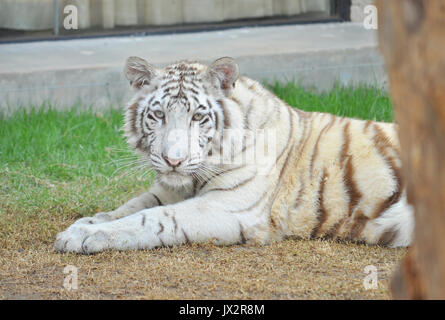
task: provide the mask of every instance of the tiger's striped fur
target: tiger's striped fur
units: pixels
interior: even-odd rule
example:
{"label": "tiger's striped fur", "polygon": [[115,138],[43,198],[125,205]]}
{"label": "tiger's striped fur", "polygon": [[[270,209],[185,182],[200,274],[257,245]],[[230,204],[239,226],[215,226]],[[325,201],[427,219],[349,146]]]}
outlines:
{"label": "tiger's striped fur", "polygon": [[[56,250],[89,253],[111,248],[120,250],[149,248],[191,242],[213,241],[218,244],[230,244],[250,242],[265,243],[290,237],[343,239],[394,247],[410,245],[413,229],[413,214],[411,206],[407,203],[401,171],[400,151],[394,124],[343,118],[324,113],[308,113],[290,107],[255,81],[246,77],[238,77],[238,66],[231,58],[221,58],[209,67],[193,62],[182,61],[160,71],[139,58],[132,57],[127,61],[126,74],[136,92],[126,111],[125,133],[129,144],[141,154],[157,173],[157,180],[148,192],[132,200],[114,211],[80,219],[58,236],[55,244]],[[185,130],[199,121],[199,156],[194,161],[183,149],[181,161],[164,156],[165,146],[169,143],[164,136],[169,132],[180,127]],[[276,131],[274,165],[259,175],[260,166],[247,157],[248,150],[260,148],[256,137],[249,138],[248,132],[259,129]],[[227,163],[211,166],[212,160],[219,159],[229,146],[231,160],[244,157],[242,164]],[[236,129],[242,142],[234,144],[226,135],[226,129]],[[194,117],[196,112],[204,112],[205,116]],[[172,170],[172,162],[178,165]]]}

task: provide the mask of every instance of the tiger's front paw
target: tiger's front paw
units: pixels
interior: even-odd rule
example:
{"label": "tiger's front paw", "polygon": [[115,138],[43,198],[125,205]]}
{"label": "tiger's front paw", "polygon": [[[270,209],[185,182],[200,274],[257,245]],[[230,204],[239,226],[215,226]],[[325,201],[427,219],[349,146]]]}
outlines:
{"label": "tiger's front paw", "polygon": [[110,247],[110,237],[105,231],[96,229],[94,225],[78,224],[79,225],[74,224],[66,230],[58,234],[54,246],[57,251],[62,252],[73,252],[85,254],[89,254],[102,251]]}

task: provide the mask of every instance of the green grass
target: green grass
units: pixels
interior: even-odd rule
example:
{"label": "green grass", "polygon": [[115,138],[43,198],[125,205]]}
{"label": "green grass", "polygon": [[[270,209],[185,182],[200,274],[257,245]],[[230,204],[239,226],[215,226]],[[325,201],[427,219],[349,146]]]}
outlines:
{"label": "green grass", "polygon": [[[0,211],[9,205],[31,214],[38,208],[45,208],[62,212],[75,212],[81,215],[91,214],[100,210],[109,210],[119,205],[123,200],[149,185],[152,176],[125,166],[136,158],[127,146],[120,130],[123,124],[123,110],[110,109],[99,113],[88,110],[59,111],[49,107],[44,107],[37,110],[15,112],[9,117],[0,117]],[[283,85],[277,83],[269,86],[271,90],[292,106],[309,111],[322,111],[344,116],[382,121],[392,121],[392,106],[386,93],[374,88],[336,88],[330,92],[318,94],[314,91],[304,89],[291,83]]]}
{"label": "green grass", "polygon": [[134,171],[132,166],[124,168],[137,157],[128,149],[120,131],[123,123],[123,110],[109,110],[97,113],[90,110],[59,111],[46,106],[37,110],[16,112],[7,118],[0,118],[0,213],[4,210],[14,210],[34,215],[44,209],[65,214],[89,215],[96,211],[110,210],[121,204],[122,199],[133,195],[135,191],[145,189],[150,183],[151,175],[140,171]]}
{"label": "green grass", "polygon": [[33,109],[29,112],[22,111],[14,114],[9,118],[0,120],[0,163],[35,168],[34,173],[56,179],[69,180],[77,176],[110,175],[115,167],[110,161],[121,156],[128,156],[124,139],[122,138],[119,130],[123,122],[122,110],[108,110],[103,113],[95,113],[90,110],[77,111],[73,110],[67,111],[60,111],[46,107],[37,111]]}
{"label": "green grass", "polygon": [[267,86],[271,90],[290,105],[306,111],[313,111],[326,112],[341,116],[369,120],[373,120],[387,122],[393,122],[393,108],[388,93],[376,88],[363,86],[355,88],[351,87],[342,87],[336,86],[332,91],[319,93],[313,90],[308,90],[296,85],[293,83],[288,83],[284,85],[277,82]]}

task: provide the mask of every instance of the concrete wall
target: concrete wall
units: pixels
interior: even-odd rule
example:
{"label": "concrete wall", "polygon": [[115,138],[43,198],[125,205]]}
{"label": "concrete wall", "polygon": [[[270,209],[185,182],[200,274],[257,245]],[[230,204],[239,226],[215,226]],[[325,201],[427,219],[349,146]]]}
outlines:
{"label": "concrete wall", "polygon": [[180,59],[191,59],[209,63],[222,56],[233,56],[239,63],[241,74],[251,77],[260,81],[294,81],[306,87],[314,87],[319,90],[331,89],[337,83],[344,85],[370,84],[385,87],[386,79],[383,62],[378,51],[375,30],[366,30],[362,24],[344,23],[320,24],[234,29],[223,31],[164,35],[141,37],[120,37],[11,44],[0,45],[0,111],[21,106],[39,105],[47,100],[61,108],[69,107],[80,101],[86,107],[91,105],[99,109],[113,105],[122,107],[131,95],[130,87],[123,74],[123,67],[126,58],[134,55],[142,57],[156,66],[164,66]]}
{"label": "concrete wall", "polygon": [[52,0],[0,0],[0,28],[23,30],[42,30],[51,29],[53,25],[53,5]]}

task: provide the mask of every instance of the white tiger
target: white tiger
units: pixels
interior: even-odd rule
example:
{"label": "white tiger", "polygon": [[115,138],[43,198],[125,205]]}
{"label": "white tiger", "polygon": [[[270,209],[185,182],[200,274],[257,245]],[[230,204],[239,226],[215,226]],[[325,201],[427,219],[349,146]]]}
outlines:
{"label": "white tiger", "polygon": [[[137,150],[158,176],[150,190],[113,211],[79,219],[65,231],[58,234],[55,244],[56,250],[64,252],[94,253],[107,249],[146,249],[192,242],[212,242],[223,245],[242,243],[265,243],[290,237],[343,239],[392,246],[406,246],[410,244],[413,231],[413,209],[407,202],[400,170],[400,152],[394,124],[342,118],[324,113],[307,113],[290,107],[255,81],[239,75],[238,66],[232,58],[225,57],[217,60],[208,67],[195,62],[183,61],[159,70],[138,57],[131,57],[126,61],[125,74],[136,92],[126,111],[125,133],[129,144]],[[264,148],[275,149],[275,156],[262,156]],[[267,130],[276,133],[272,143],[265,138]],[[234,139],[229,129],[236,129],[238,140]]]}

